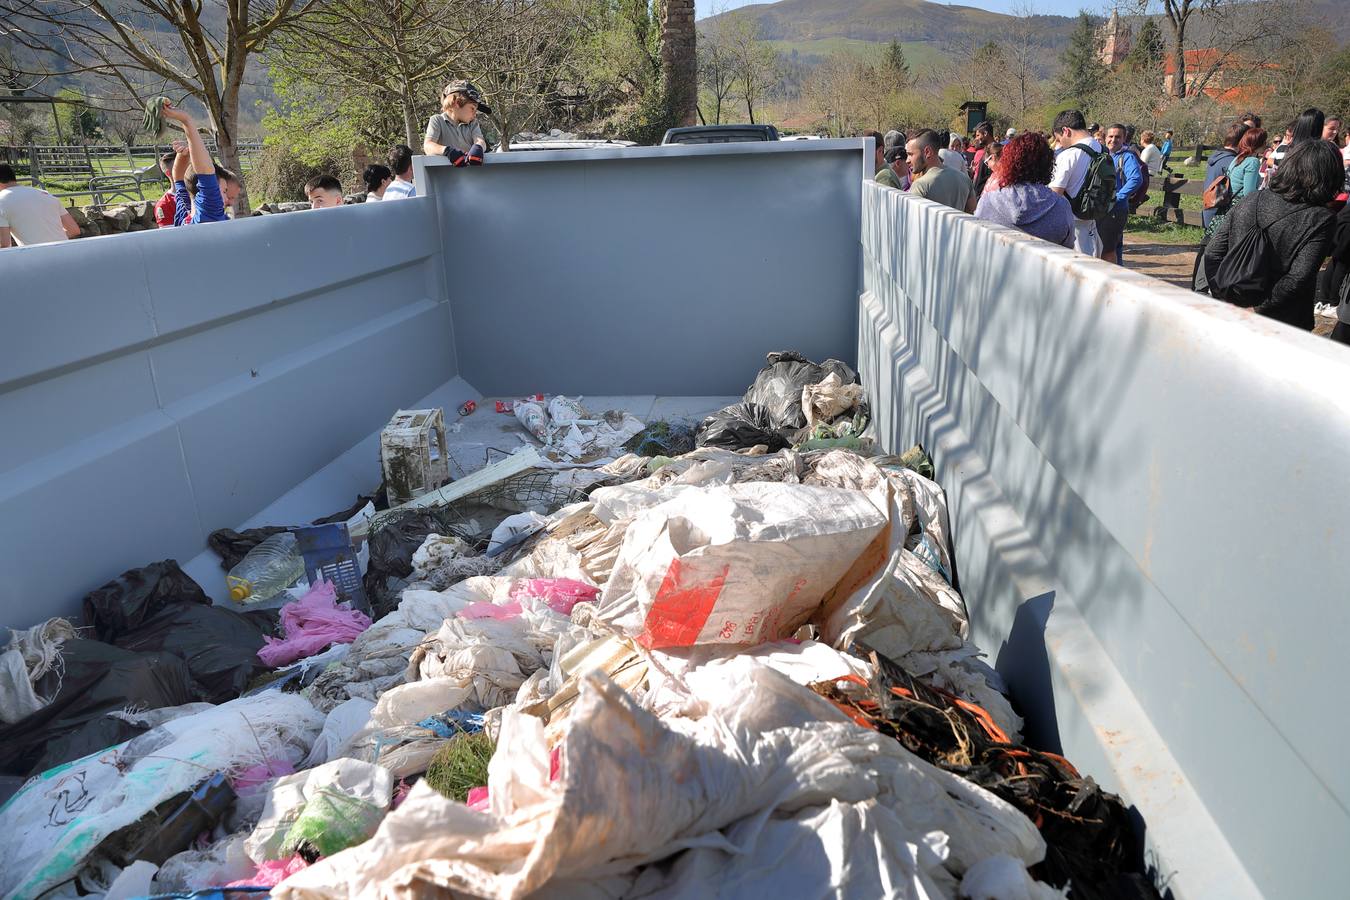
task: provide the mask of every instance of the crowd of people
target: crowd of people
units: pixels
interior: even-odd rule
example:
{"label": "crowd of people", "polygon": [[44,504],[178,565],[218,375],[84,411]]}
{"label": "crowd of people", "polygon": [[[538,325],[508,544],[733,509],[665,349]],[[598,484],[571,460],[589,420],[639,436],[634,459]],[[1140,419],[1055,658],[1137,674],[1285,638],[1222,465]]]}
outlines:
{"label": "crowd of people", "polygon": [[[1350,210],[1344,199],[1350,183],[1350,144],[1341,119],[1310,108],[1287,126],[1281,139],[1272,143],[1258,116],[1248,114],[1227,129],[1223,146],[1209,157],[1204,182],[1204,241],[1196,258],[1193,288],[1303,329],[1311,328],[1317,296],[1338,308],[1333,338],[1350,344]],[[1124,237],[1129,217],[1147,198],[1152,179],[1165,178],[1171,188],[1187,180],[1170,172],[1174,132],[1136,131],[1131,125],[1089,123],[1080,111],[1070,109],[1057,115],[1048,134],[1008,129],[1000,141],[988,121],[976,125],[970,137],[925,128],[912,135],[869,132],[876,143],[876,182],[1116,264],[1124,264]],[[163,229],[226,221],[242,187],[239,175],[215,163],[190,113],[165,101],[161,114],[185,133],[159,161],[170,187],[154,205],[155,223]],[[19,185],[13,167],[0,164],[0,248],[64,240],[79,235],[78,226],[56,198],[40,189]],[[442,90],[440,111],[429,118],[421,151],[446,158],[455,166],[482,165],[488,147],[477,114],[491,112],[473,83],[457,79]],[[388,152],[387,163],[368,164],[362,174],[365,202],[383,202],[417,196],[412,148],[399,143]],[[312,209],[330,208],[346,203],[342,183],[329,174],[307,180],[302,189]]]}
{"label": "crowd of people", "polygon": [[[162,108],[163,119],[177,123],[185,137],[172,141],[172,149],[159,157],[159,168],[170,186],[154,204],[154,218],[159,229],[226,221],[238,199],[242,186],[240,175],[215,163],[190,113],[165,101]],[[39,188],[20,185],[12,165],[0,164],[0,248],[63,241],[80,235],[78,224],[55,196]],[[476,115],[490,112],[477,88],[468,81],[459,80],[450,82],[442,92],[441,111],[429,118],[422,152],[446,157],[455,166],[482,165],[487,145]],[[398,200],[416,196],[412,148],[400,143],[389,150],[386,164],[368,164],[362,174],[366,202]],[[328,174],[308,179],[302,190],[312,209],[338,207],[346,202],[341,180]]]}
{"label": "crowd of people", "polygon": [[[1281,140],[1271,144],[1258,116],[1247,114],[1226,130],[1224,146],[1210,155],[1204,179],[1204,239],[1195,261],[1194,289],[1306,330],[1313,328],[1317,299],[1337,308],[1333,339],[1350,344],[1350,204],[1350,139],[1340,118],[1310,108],[1288,125]],[[1138,131],[1129,125],[1089,123],[1079,110],[1065,110],[1055,118],[1049,134],[1007,132],[999,142],[990,123],[979,123],[969,138],[925,129],[910,137],[899,131],[867,133],[876,141],[876,182],[1116,264],[1124,264],[1124,236],[1130,215],[1147,199],[1152,180],[1162,178],[1173,191],[1188,180],[1170,171],[1175,132]]]}

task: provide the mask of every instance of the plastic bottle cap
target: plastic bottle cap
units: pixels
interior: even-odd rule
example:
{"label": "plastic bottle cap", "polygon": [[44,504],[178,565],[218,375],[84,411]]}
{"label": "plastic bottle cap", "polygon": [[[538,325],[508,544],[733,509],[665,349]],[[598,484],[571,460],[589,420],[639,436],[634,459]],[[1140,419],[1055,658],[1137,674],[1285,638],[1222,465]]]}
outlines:
{"label": "plastic bottle cap", "polygon": [[238,601],[244,601],[251,593],[249,589],[242,585],[236,585],[230,589],[230,595],[233,600]]}

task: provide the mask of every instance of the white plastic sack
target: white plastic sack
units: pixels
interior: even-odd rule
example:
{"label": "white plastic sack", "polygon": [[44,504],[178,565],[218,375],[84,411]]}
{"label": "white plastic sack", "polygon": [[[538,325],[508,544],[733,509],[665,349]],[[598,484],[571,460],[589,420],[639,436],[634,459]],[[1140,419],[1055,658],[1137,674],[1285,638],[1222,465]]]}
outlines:
{"label": "white plastic sack", "polygon": [[353,799],[372,811],[368,834],[372,832],[392,800],[393,779],[389,772],[379,766],[353,759],[338,759],[320,766],[277,779],[269,789],[262,816],[245,843],[246,853],[256,863],[283,858],[283,846],[289,831],[302,814],[310,801],[326,792]]}
{"label": "white plastic sack", "polygon": [[821,600],[886,524],[886,517],[860,491],[769,483],[749,483],[691,489],[637,516],[628,527],[613,571],[600,601],[601,617],[651,648],[717,643],[750,645],[789,636],[815,612]]}
{"label": "white plastic sack", "polygon": [[365,727],[376,703],[363,698],[352,698],[340,704],[328,713],[319,736],[315,741],[309,755],[299,768],[306,769],[328,762],[336,757],[339,748],[350,738]]}
{"label": "white plastic sack", "polygon": [[1060,890],[1032,878],[1021,861],[1001,855],[982,860],[968,870],[961,882],[959,896],[968,900],[1064,900],[1069,896],[1068,889]]}
{"label": "white plastic sack", "polygon": [[420,783],[365,844],[295,874],[273,892],[276,898],[361,897],[414,898],[435,891],[507,898],[520,898],[559,879],[604,878],[694,847],[732,848],[722,829],[746,819],[764,820],[837,801],[852,805],[874,799],[892,813],[910,836],[942,831],[948,838],[947,869],[957,875],[980,857],[1004,853],[1033,864],[1043,858],[1045,846],[1033,824],[1017,810],[974,785],[922,763],[893,739],[855,726],[827,702],[761,664],[732,681],[711,674],[694,690],[710,704],[709,714],[699,718],[658,720],[597,672],[586,676],[558,753],[558,778],[554,781],[542,722],[508,709],[498,749],[489,766],[490,811],[481,813],[444,798]]}
{"label": "white plastic sack", "polygon": [[5,819],[24,826],[0,830],[0,894],[9,897],[32,897],[75,876],[102,839],[139,819],[162,802],[191,789],[216,771],[240,769],[278,758],[299,758],[308,750],[324,719],[302,695],[268,692],[235,700],[193,715],[176,718],[128,742],[53,769],[28,782],[5,806]]}
{"label": "white plastic sack", "polygon": [[457,708],[471,695],[471,691],[457,680],[451,678],[439,677],[426,680],[416,681],[394,687],[380,696],[370,715],[368,726],[373,727],[386,727],[414,724],[424,719]]}

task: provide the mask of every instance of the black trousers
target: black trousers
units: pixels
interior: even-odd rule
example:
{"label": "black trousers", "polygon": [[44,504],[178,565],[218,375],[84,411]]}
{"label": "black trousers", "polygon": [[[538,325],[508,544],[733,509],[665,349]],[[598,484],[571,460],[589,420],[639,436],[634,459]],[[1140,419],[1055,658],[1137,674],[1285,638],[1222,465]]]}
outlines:
{"label": "black trousers", "polygon": [[1338,321],[1333,330],[1329,335],[1331,339],[1345,344],[1350,344],[1350,326],[1343,322]]}

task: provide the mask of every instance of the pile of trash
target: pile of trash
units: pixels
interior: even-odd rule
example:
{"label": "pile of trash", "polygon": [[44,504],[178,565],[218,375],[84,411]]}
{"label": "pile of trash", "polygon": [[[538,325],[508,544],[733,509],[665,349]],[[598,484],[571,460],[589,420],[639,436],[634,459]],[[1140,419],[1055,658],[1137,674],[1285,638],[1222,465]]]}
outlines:
{"label": "pile of trash", "polygon": [[[368,618],[321,579],[269,612],[215,607],[171,560],[131,572],[89,596],[85,630],[59,619],[14,636],[0,659],[0,763],[5,773],[32,777],[2,809],[12,827],[0,836],[0,895],[39,898],[249,889],[279,898],[564,896],[656,898],[705,896],[1054,898],[1155,897],[1126,808],[1062,758],[1027,747],[1000,678],[969,640],[967,606],[954,584],[946,501],[921,447],[899,457],[871,453],[860,386],[848,367],[776,353],[743,402],[693,428],[652,431],[551,401],[520,417],[557,456],[622,455],[584,470],[531,456],[510,459],[369,521]],[[222,535],[226,551],[270,534]],[[681,453],[622,454],[622,444]]]}

